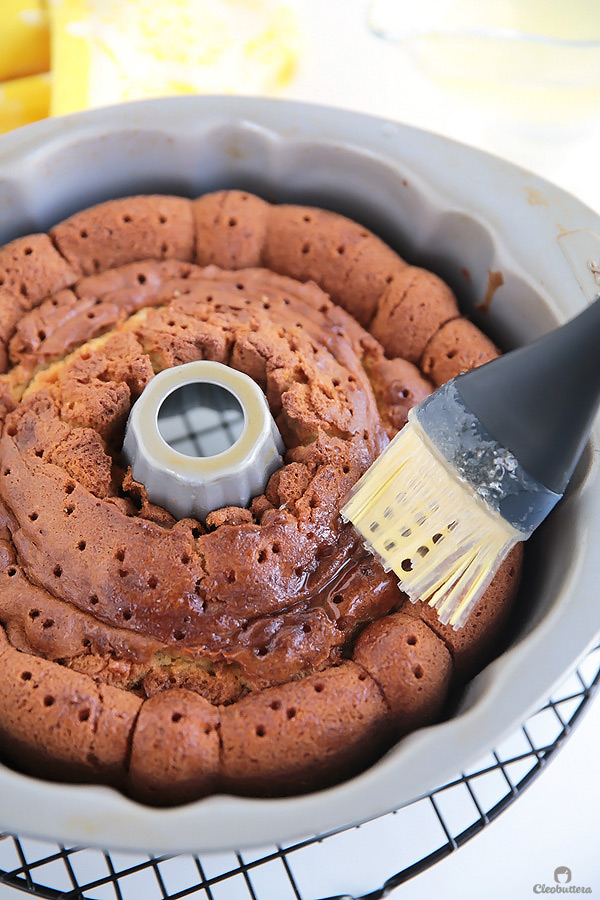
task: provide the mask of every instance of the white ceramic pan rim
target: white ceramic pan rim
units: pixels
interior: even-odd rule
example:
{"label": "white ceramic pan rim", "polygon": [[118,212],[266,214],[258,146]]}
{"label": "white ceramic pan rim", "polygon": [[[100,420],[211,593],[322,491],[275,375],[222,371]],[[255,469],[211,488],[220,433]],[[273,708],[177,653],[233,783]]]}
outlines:
{"label": "white ceramic pan rim", "polygon": [[[193,196],[226,186],[255,190],[272,200],[319,203],[359,217],[416,262],[429,263],[459,289],[464,308],[506,346],[530,340],[579,311],[594,293],[585,259],[579,259],[580,237],[592,247],[600,230],[600,218],[575,198],[516,166],[432,134],[361,114],[284,101],[228,97],[187,97],[123,105],[41,122],[0,138],[0,244],[21,234],[44,230],[68,214],[104,199],[142,192],[170,192]],[[600,558],[593,546],[600,513],[598,466],[600,431],[597,423],[571,488],[531,548],[520,627],[509,648],[470,683],[451,719],[408,736],[363,774],[334,788],[300,797],[266,800],[217,795],[182,807],[163,810],[146,808],[105,787],[46,783],[0,766],[0,829],[72,844],[151,852],[215,851],[278,843],[364,821],[421,797],[464,770],[495,746],[551,695],[555,686],[586,652],[600,631],[600,605],[596,598],[600,576]],[[501,271],[505,282],[495,293],[486,318],[477,311],[495,271]],[[575,243],[570,261],[561,249]]]}

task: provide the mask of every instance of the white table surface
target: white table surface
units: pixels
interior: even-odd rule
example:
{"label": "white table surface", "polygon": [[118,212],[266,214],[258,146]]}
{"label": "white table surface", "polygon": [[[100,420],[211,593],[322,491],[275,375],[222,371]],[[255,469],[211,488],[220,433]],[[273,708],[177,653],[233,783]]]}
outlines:
{"label": "white table surface", "polygon": [[[365,111],[434,131],[493,152],[536,172],[567,190],[600,212],[600,117],[573,126],[537,124],[496,114],[492,101],[487,109],[428,81],[401,48],[374,38],[366,27],[366,0],[297,0],[304,34],[304,51],[297,75],[284,93],[284,97]],[[554,885],[553,873],[557,866],[568,866],[573,874],[572,885],[590,886],[594,894],[600,892],[600,779],[598,775],[598,749],[600,745],[600,699],[594,698],[577,728],[548,766],[519,799],[465,846],[392,893],[403,900],[428,900],[442,896],[448,900],[514,900],[532,896],[536,884]],[[19,892],[0,885],[0,900],[24,896]],[[368,846],[364,847],[364,866],[369,866]],[[320,879],[315,873],[315,897]],[[372,887],[379,887],[375,871]]]}

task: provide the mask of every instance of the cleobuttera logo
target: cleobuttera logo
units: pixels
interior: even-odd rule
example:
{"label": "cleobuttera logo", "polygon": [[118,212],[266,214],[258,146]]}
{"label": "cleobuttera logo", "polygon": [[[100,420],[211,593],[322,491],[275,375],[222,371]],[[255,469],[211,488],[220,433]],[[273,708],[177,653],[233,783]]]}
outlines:
{"label": "cleobuttera logo", "polygon": [[568,884],[571,880],[571,871],[567,866],[556,867],[554,874],[554,879],[556,883],[561,884]]}
{"label": "cleobuttera logo", "polygon": [[566,866],[559,866],[554,871],[554,877],[555,885],[537,884],[533,885],[533,892],[537,894],[554,894],[571,893],[584,894],[592,893],[592,888],[588,886],[574,885],[570,884],[572,877],[572,871]]}

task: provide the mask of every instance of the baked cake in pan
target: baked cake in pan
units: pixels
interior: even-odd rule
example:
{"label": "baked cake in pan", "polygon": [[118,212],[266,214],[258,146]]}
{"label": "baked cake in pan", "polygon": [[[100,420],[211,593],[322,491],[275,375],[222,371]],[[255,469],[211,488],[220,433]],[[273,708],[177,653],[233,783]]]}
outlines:
{"label": "baked cake in pan", "polygon": [[[403,735],[441,716],[449,693],[494,655],[515,596],[522,558],[519,547],[506,559],[469,624],[458,632],[440,624],[430,607],[409,602],[338,514],[348,491],[404,424],[409,409],[450,377],[497,356],[493,343],[460,313],[452,290],[433,273],[408,264],[365,227],[328,210],[275,204],[233,189],[190,200],[172,196],[139,196],[106,202],[76,214],[46,233],[22,237],[0,249],[0,650],[0,756],[7,764],[38,777],[109,784],[146,803],[176,805],[217,791],[266,796],[301,793],[341,781],[364,769]],[[247,373],[262,387],[286,446],[284,463],[248,508],[215,509],[204,522],[176,519],[152,503],[125,465],[120,451],[130,408],[157,371],[199,359],[215,360]]]}

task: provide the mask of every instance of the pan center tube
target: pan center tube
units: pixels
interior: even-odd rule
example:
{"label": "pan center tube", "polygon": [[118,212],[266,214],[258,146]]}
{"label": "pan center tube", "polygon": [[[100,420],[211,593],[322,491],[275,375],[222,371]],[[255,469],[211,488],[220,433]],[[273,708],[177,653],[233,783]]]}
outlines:
{"label": "pan center tube", "polygon": [[283,464],[284,445],[262,390],[249,376],[220,363],[202,360],[167,369],[155,376],[132,407],[125,434],[123,453],[132,470],[133,478],[145,486],[149,501],[166,509],[178,519],[190,517],[204,520],[209,512],[227,506],[246,506],[253,497],[262,493],[270,476]]}

